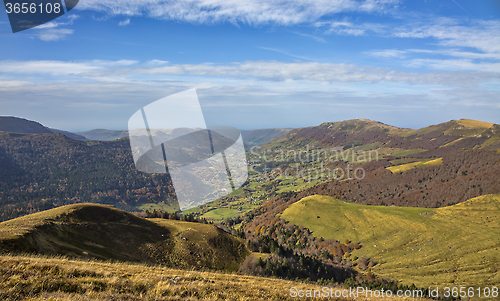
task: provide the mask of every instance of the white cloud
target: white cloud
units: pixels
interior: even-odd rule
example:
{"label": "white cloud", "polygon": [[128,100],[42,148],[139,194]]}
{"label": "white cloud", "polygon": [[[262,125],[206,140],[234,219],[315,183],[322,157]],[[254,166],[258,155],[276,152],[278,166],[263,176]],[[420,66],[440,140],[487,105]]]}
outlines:
{"label": "white cloud", "polygon": [[386,24],[356,23],[346,19],[338,21],[316,22],[315,24],[318,29],[323,29],[326,34],[332,34],[359,36],[374,33],[382,38],[421,39],[426,39],[430,41],[421,49],[390,49],[374,50],[366,52],[370,56],[401,59],[404,66],[416,68],[429,68],[447,71],[451,70],[462,71],[500,72],[500,21],[488,21],[480,20],[466,21],[442,17],[433,19],[427,18],[423,21],[415,22],[411,20],[405,20],[403,26],[400,22],[390,26]]}
{"label": "white cloud", "polygon": [[285,25],[314,22],[325,16],[342,12],[385,12],[397,4],[399,0],[280,0],[273,1],[261,0],[240,1],[236,0],[187,0],[169,1],[163,0],[159,1],[153,0],[124,0],[120,1],[110,0],[81,0],[76,9],[98,11],[113,15],[139,16],[144,15],[159,19],[174,20],[198,23],[210,23],[223,22],[253,24],[266,24],[271,23]]}
{"label": "white cloud", "polygon": [[341,21],[328,21],[316,22],[315,25],[317,27],[326,27],[325,34],[349,35],[356,36],[360,36],[364,35],[368,33],[375,33],[382,34],[385,30],[385,25],[374,23],[354,23],[346,19]]}
{"label": "white cloud", "polygon": [[79,62],[49,61],[0,61],[0,72],[4,73],[19,74],[48,74],[53,76],[76,75],[82,74],[84,73],[108,70],[109,67],[124,67],[133,65],[137,63],[136,61],[126,60],[113,61],[93,60],[95,61]]}
{"label": "white cloud", "polygon": [[460,72],[456,71],[442,72],[405,72],[387,68],[341,64],[309,62],[297,62],[289,63],[274,61],[251,61],[223,65],[211,64],[182,64],[170,65],[167,61],[154,60],[141,63],[131,60],[109,61],[94,60],[82,62],[46,61],[28,61],[24,62],[10,61],[0,61],[0,73],[4,73],[12,78],[25,74],[32,75],[41,75],[64,76],[65,81],[71,80],[70,76],[76,76],[72,79],[80,80],[85,79],[104,82],[114,82],[131,83],[151,78],[162,79],[161,75],[170,79],[181,77],[185,80],[194,82],[215,81],[221,82],[238,81],[258,81],[262,83],[291,82],[312,83],[317,85],[330,84],[348,85],[362,83],[372,84],[391,83],[403,83],[413,85],[438,85],[454,87],[470,87],[500,79],[499,64],[482,64],[472,63],[465,60],[456,60],[445,65],[441,61],[423,60],[412,60],[413,67],[419,67],[423,65],[429,65],[437,69],[445,69],[456,70],[458,65],[461,70],[479,69],[483,72]]}
{"label": "white cloud", "polygon": [[440,45],[451,47],[465,47],[474,48],[485,53],[500,53],[500,21],[477,21],[465,22],[461,24],[456,20],[445,18],[441,18],[433,22],[419,23],[411,23],[408,25],[396,28],[391,34],[396,37],[409,38],[434,38],[438,40]]}
{"label": "white cloud", "polygon": [[369,54],[373,56],[388,58],[403,58],[407,52],[408,51],[391,49],[388,49],[384,50],[372,51],[367,54]]}
{"label": "white cloud", "polygon": [[56,41],[62,39],[63,39],[68,35],[72,34],[75,31],[71,29],[48,29],[46,30],[42,30],[34,34],[41,40],[46,41]]}
{"label": "white cloud", "polygon": [[34,28],[39,29],[49,29],[57,27],[60,23],[54,22],[47,22],[47,23],[40,25]]}
{"label": "white cloud", "polygon": [[247,62],[228,65],[194,65],[186,64],[144,69],[133,70],[134,73],[147,74],[166,74],[173,75],[251,79],[279,82],[284,81],[299,81],[325,83],[359,83],[402,82],[411,84],[462,86],[471,86],[490,79],[500,79],[500,74],[491,72],[466,73],[462,72],[439,72],[417,73],[402,72],[387,68],[341,64],[306,62],[286,63],[274,61],[251,61]]}
{"label": "white cloud", "polygon": [[500,60],[500,53],[485,53],[465,51],[461,51],[457,49],[441,50],[418,49],[409,49],[404,52],[422,53],[427,54],[436,54],[449,56],[462,58],[475,59],[495,59]]}
{"label": "white cloud", "polygon": [[149,64],[147,65],[158,66],[164,65],[169,63],[169,61],[166,61],[154,59],[155,60],[151,60],[146,63]]}
{"label": "white cloud", "polygon": [[457,60],[455,59],[442,60],[432,59],[415,59],[411,61],[410,65],[414,67],[419,67],[423,66],[430,67],[435,69],[444,70],[457,70],[472,71],[489,72],[493,72],[500,73],[500,63],[476,63],[470,60],[466,59]]}
{"label": "white cloud", "polygon": [[60,28],[56,28],[62,25],[72,25],[75,20],[79,18],[79,15],[72,15],[66,16],[67,22],[49,22],[33,28],[40,30],[33,33],[35,36],[44,41],[55,41],[63,39],[67,36],[73,34],[74,30],[70,29]]}
{"label": "white cloud", "polygon": [[130,24],[130,18],[123,21],[121,21],[117,24],[120,26],[125,26]]}
{"label": "white cloud", "polygon": [[399,24],[357,23],[351,21],[347,19],[334,21],[326,21],[316,22],[315,26],[323,29],[326,34],[352,35],[357,36],[364,35],[370,32],[380,35],[382,37],[417,38],[417,39],[432,38],[437,40],[438,45],[448,47],[463,47],[475,49],[484,53],[500,54],[500,21],[494,20],[487,21],[483,20],[461,21],[454,19],[441,17],[418,22],[408,21],[404,24]]}
{"label": "white cloud", "polygon": [[5,89],[10,89],[15,88],[28,86],[33,84],[31,82],[21,81],[1,81],[0,79],[0,90]]}
{"label": "white cloud", "polygon": [[74,21],[79,18],[79,17],[80,16],[72,14],[74,15],[69,15],[66,17],[65,18],[69,21],[65,22],[58,22],[52,21],[54,22],[48,22],[35,27],[37,29],[48,29],[55,28],[61,25],[73,25]]}

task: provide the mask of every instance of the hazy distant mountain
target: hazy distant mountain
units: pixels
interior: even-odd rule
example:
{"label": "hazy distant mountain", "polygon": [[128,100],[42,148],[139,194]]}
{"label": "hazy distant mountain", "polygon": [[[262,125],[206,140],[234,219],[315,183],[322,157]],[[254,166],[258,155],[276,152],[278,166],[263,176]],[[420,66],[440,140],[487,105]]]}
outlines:
{"label": "hazy distant mountain", "polygon": [[242,138],[246,148],[250,148],[250,147],[264,144],[274,139],[282,136],[289,132],[289,131],[293,129],[287,128],[272,128],[268,129],[241,130]]}
{"label": "hazy distant mountain", "polygon": [[129,133],[127,130],[115,130],[97,129],[81,132],[76,133],[80,135],[87,139],[92,140],[106,141],[118,139],[128,137]]}
{"label": "hazy distant mountain", "polygon": [[50,128],[51,131],[55,133],[60,133],[72,139],[79,140],[87,140],[87,138],[81,135],[76,134],[74,133],[61,130],[55,129]]}
{"label": "hazy distant mountain", "polygon": [[[241,133],[245,146],[248,148],[252,146],[261,145],[266,143],[287,133],[292,129],[286,128],[272,128],[270,129],[242,130]],[[116,130],[97,129],[83,132],[76,133],[90,140],[95,140],[106,141],[124,138],[129,136],[129,131],[125,130]]]}
{"label": "hazy distant mountain", "polygon": [[60,133],[70,138],[77,140],[86,140],[86,138],[80,135],[65,131],[61,130],[48,128],[37,122],[21,118],[9,116],[0,116],[0,131],[4,132],[24,134],[35,134],[56,133]]}

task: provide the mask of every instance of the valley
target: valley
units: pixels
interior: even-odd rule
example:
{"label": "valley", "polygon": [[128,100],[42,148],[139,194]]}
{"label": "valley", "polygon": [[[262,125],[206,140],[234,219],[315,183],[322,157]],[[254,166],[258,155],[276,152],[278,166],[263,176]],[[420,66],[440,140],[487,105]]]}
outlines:
{"label": "valley", "polygon": [[[81,260],[131,262],[107,266],[118,276],[120,265],[132,270],[134,264],[154,264],[184,274],[190,269],[212,273],[237,273],[258,281],[271,277],[295,281],[294,285],[326,285],[337,288],[363,286],[376,288],[399,289],[457,286],[498,286],[500,191],[500,125],[466,119],[454,120],[420,129],[404,129],[365,119],[355,119],[296,129],[275,129],[244,132],[251,141],[245,146],[250,176],[242,187],[213,202],[180,212],[169,174],[143,174],[135,169],[128,138],[120,138],[124,133],[100,130],[93,133],[107,141],[75,140],[63,134],[35,127],[43,133],[23,133],[23,129],[34,130],[31,123],[14,132],[0,132],[0,218],[0,248],[7,257],[3,257],[4,268],[21,270],[16,261],[38,261],[54,266],[65,266],[57,256],[65,256],[73,262],[67,266],[78,266]],[[160,290],[147,279],[142,290],[124,292],[133,296],[141,294],[158,297],[181,293],[170,283]],[[121,294],[114,283],[105,283],[94,297]],[[96,291],[78,278],[64,284],[78,291]],[[188,285],[185,289],[198,299],[213,298]],[[42,289],[45,294],[60,294],[66,298],[77,292],[60,288],[55,293]],[[286,299],[285,295],[264,289],[273,298]],[[258,285],[245,296],[257,299]],[[40,254],[40,259],[27,259],[28,254]],[[16,294],[24,294],[22,290],[14,290]]]}

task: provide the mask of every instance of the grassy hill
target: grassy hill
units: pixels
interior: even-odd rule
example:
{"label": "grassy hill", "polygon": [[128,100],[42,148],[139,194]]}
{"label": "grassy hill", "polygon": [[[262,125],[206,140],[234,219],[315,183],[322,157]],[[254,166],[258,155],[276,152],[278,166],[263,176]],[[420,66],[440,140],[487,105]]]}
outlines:
{"label": "grassy hill", "polygon": [[94,258],[102,260],[113,260],[137,262],[158,263],[173,267],[208,269],[235,271],[249,253],[243,241],[212,225],[160,219],[145,219],[107,205],[91,204],[75,204],[25,216],[0,223],[0,250],[5,252],[20,253],[31,253],[51,255],[65,255],[77,258]]}
{"label": "grassy hill", "polygon": [[371,206],[347,203],[330,197],[315,195],[303,199],[290,206],[279,216],[294,224],[303,226],[312,231],[314,236],[335,239],[342,241],[349,240],[361,242],[362,248],[353,252],[353,256],[361,257],[366,256],[380,263],[371,269],[376,274],[396,279],[408,284],[413,283],[421,287],[450,285],[457,286],[491,286],[500,284],[500,224],[500,195],[488,195],[474,198],[460,204],[436,209],[426,208]]}
{"label": "grassy hill", "polygon": [[[144,219],[106,205],[88,204],[76,204],[62,207],[30,215],[0,223],[0,251],[11,253],[0,255],[0,300],[76,300],[83,296],[91,300],[294,300],[290,295],[290,289],[294,287],[301,290],[321,290],[322,286],[276,279],[229,274],[236,271],[241,260],[250,254],[242,241],[211,225],[160,219]],[[32,252],[38,255],[14,254]],[[344,288],[332,287],[333,292]],[[415,300],[410,298],[402,298],[399,300]],[[318,300],[333,300],[328,297]],[[375,300],[374,297],[361,300]]]}
{"label": "grassy hill", "polygon": [[37,134],[58,133],[62,134],[72,139],[79,140],[85,140],[86,138],[82,136],[69,132],[61,130],[56,129],[48,128],[37,122],[21,118],[9,116],[0,116],[0,132],[14,133],[21,134]]}
{"label": "grassy hill", "polygon": [[[94,261],[69,260],[65,258],[57,258],[9,256],[0,256],[0,300],[71,300],[124,300],[231,300],[237,301],[258,300],[297,300],[290,296],[290,288],[295,287],[299,290],[322,290],[321,286],[277,279],[229,274],[172,269],[164,267],[154,267],[141,264],[113,263]],[[423,300],[410,298],[359,298],[355,300],[374,301],[400,300],[404,301]],[[336,300],[331,298],[313,298],[317,300]],[[333,292],[338,290],[333,287]]]}
{"label": "grassy hill", "polygon": [[456,135],[460,136],[469,137],[480,134],[494,125],[495,124],[476,120],[466,119],[461,119],[459,120],[453,120],[435,125],[430,126],[408,132],[409,135],[424,135],[433,132],[440,132],[447,135]]}
{"label": "grassy hill", "polygon": [[345,149],[354,146],[368,146],[373,149],[381,149],[384,153],[398,156],[397,151],[404,150],[428,150],[446,146],[467,147],[472,147],[476,146],[487,147],[499,142],[498,135],[498,125],[486,122],[468,119],[453,120],[419,129],[408,129],[392,126],[376,121],[364,119],[355,119],[337,122],[327,122],[317,126],[294,129],[280,137],[263,146],[266,150],[279,149],[287,150],[303,148],[307,145],[320,148],[324,147],[341,146]]}

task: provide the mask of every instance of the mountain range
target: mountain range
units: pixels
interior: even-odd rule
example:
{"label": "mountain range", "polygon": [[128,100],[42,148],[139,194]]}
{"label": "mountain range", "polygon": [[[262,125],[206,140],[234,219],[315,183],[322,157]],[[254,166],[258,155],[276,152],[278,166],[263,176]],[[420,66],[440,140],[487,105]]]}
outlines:
{"label": "mountain range", "polygon": [[[137,171],[133,162],[128,136],[119,139],[124,132],[99,130],[95,133],[118,138],[109,141],[77,140],[35,122],[13,118],[2,118],[0,125],[0,217],[0,248],[5,252],[26,252],[82,258],[144,262],[184,268],[203,268],[227,270],[215,254],[232,257],[229,270],[255,275],[294,279],[307,279],[320,283],[340,282],[347,286],[367,285],[388,288],[411,287],[412,282],[424,287],[448,283],[477,285],[498,283],[496,273],[499,242],[495,232],[500,188],[500,125],[467,119],[454,120],[418,129],[405,129],[370,120],[360,119],[324,123],[317,126],[293,129],[272,129],[241,132],[251,142],[246,145],[250,176],[243,187],[214,202],[181,212],[192,219],[219,221],[227,233],[210,225],[158,218],[175,216],[179,211],[173,186],[168,174],[148,174]],[[469,245],[459,243],[452,235],[482,238],[481,243]],[[408,253],[413,257],[405,266],[400,263]],[[487,260],[478,260],[476,253],[483,253]],[[130,241],[129,249],[122,244]],[[412,272],[422,275],[415,279]]]}

